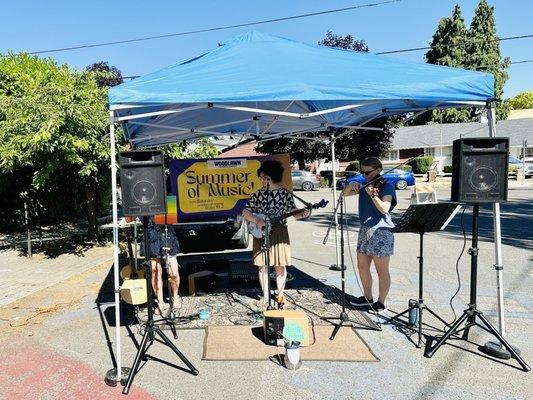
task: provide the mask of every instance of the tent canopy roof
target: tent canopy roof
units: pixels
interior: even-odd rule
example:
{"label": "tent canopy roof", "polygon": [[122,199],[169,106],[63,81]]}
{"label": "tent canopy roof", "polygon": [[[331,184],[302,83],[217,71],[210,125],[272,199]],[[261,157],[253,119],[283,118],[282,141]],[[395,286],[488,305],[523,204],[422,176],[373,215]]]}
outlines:
{"label": "tent canopy roof", "polygon": [[305,44],[252,31],[228,41],[213,50],[194,58],[126,82],[109,90],[109,105],[118,121],[123,122],[127,139],[133,142],[135,146],[155,146],[179,141],[226,134],[249,136],[295,135],[326,130],[337,127],[356,127],[378,117],[406,112],[437,108],[481,106],[494,97],[494,78],[491,74],[414,62],[366,53]]}

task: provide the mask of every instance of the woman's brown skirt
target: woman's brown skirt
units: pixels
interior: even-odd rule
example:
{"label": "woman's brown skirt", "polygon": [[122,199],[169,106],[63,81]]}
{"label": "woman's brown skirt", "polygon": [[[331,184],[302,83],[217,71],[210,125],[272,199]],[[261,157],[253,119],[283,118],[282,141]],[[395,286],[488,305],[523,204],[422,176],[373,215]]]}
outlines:
{"label": "woman's brown skirt", "polygon": [[[270,249],[269,256],[270,266],[286,266],[291,265],[291,256],[290,241],[287,226],[280,224],[273,224],[270,239]],[[253,264],[257,266],[265,266],[266,264],[265,255],[261,248],[263,240],[254,238],[253,243]]]}

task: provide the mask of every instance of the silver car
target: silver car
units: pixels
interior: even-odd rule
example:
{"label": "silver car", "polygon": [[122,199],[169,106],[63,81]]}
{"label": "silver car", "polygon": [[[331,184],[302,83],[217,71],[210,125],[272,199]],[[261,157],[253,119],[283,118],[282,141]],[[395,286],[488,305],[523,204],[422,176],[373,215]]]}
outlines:
{"label": "silver car", "polygon": [[293,189],[301,189],[305,191],[309,191],[311,190],[320,188],[321,184],[319,176],[315,175],[310,172],[301,170],[291,170]]}

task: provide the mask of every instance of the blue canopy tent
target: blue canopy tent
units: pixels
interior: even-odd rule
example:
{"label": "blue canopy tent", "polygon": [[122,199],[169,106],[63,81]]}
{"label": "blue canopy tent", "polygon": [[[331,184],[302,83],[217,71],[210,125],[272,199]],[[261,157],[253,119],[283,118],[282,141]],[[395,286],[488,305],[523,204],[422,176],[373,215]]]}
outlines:
{"label": "blue canopy tent", "polygon": [[109,90],[109,104],[115,122],[122,122],[128,140],[136,147],[154,147],[178,141],[223,134],[264,137],[301,135],[309,132],[326,131],[330,128],[362,126],[371,119],[400,113],[440,108],[483,106],[493,98],[494,77],[490,74],[389,58],[368,53],[335,49],[323,46],[305,44],[256,32],[250,32],[230,40],[212,51],[122,84]]}
{"label": "blue canopy tent", "polygon": [[[412,118],[428,110],[469,107],[489,107],[490,134],[494,136],[494,78],[491,74],[409,61],[371,54],[306,44],[253,31],[236,37],[201,55],[124,83],[109,90],[112,184],[116,188],[114,123],[121,123],[127,140],[136,148],[151,148],[182,141],[192,141],[204,137],[228,135],[268,140],[284,137],[327,141],[331,143],[333,161],[335,158],[331,128],[348,128],[347,132],[358,129],[380,130],[364,126],[374,119],[397,114],[409,113]],[[118,311],[118,227],[115,189],[113,191],[116,309],[118,322],[120,318]],[[120,373],[120,339],[117,322],[117,360]]]}

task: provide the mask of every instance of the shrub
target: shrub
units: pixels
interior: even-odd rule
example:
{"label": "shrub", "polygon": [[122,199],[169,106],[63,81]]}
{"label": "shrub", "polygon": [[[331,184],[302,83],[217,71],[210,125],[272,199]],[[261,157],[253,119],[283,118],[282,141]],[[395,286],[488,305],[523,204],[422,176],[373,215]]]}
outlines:
{"label": "shrub", "polygon": [[330,186],[329,179],[325,177],[321,177],[320,179],[321,183],[321,187],[328,187]]}
{"label": "shrub", "polygon": [[452,173],[453,171],[453,167],[452,165],[448,165],[443,167],[443,172],[446,173]]}
{"label": "shrub", "polygon": [[428,172],[430,166],[432,165],[433,161],[433,157],[420,157],[413,159],[409,164],[412,168],[414,173],[417,174],[424,174]]}
{"label": "shrub", "polygon": [[515,173],[515,175],[518,171],[518,167],[515,165],[509,165],[508,170],[509,173]]}
{"label": "shrub", "polygon": [[409,165],[404,165],[399,168],[400,169],[406,171],[410,171],[408,172],[412,171],[412,167]]}
{"label": "shrub", "polygon": [[360,170],[360,165],[359,161],[351,161],[349,165],[347,166],[345,171],[352,171],[359,172]]}

